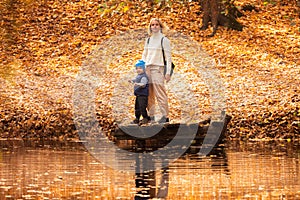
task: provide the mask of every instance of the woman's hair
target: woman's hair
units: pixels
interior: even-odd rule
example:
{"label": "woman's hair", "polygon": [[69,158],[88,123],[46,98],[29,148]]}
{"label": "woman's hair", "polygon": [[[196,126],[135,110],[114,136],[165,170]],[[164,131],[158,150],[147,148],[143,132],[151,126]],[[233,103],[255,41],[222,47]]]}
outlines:
{"label": "woman's hair", "polygon": [[151,35],[152,33],[151,27],[151,23],[154,21],[157,21],[160,25],[162,34],[164,31],[165,33],[166,27],[167,26],[163,23],[162,23],[160,19],[156,18],[152,18],[150,21],[149,25],[148,26],[148,34]]}

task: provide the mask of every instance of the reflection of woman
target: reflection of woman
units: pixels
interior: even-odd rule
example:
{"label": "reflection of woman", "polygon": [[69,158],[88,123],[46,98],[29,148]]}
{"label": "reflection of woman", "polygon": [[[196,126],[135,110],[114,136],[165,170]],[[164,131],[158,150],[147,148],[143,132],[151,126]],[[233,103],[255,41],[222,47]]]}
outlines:
{"label": "reflection of woman", "polygon": [[[165,87],[165,79],[167,83],[170,79],[171,65],[172,62],[171,57],[171,47],[169,39],[164,36],[162,32],[164,28],[164,26],[160,20],[156,18],[150,19],[149,28],[149,34],[152,36],[146,40],[142,58],[146,63],[146,72],[148,76],[149,80],[149,86],[148,109],[150,118],[154,121],[155,107],[155,99],[157,100],[162,116],[162,118],[157,122],[162,123],[169,122],[169,112],[168,99]],[[167,67],[166,73],[164,76],[164,63],[161,44],[163,45]],[[161,41],[163,37],[163,42]]]}

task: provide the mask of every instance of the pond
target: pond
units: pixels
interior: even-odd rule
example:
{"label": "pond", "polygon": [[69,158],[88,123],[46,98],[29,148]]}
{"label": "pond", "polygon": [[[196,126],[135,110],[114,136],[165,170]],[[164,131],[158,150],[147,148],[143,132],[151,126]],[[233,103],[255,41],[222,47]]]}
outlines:
{"label": "pond", "polygon": [[[170,199],[174,200],[197,199],[300,199],[300,143],[290,142],[252,142],[228,141],[214,149],[210,155],[204,157],[197,154],[188,153],[183,155],[178,159],[162,169],[155,171],[136,173],[115,170],[103,164],[88,152],[80,142],[52,142],[42,141],[36,142],[12,141],[2,140],[0,154],[0,199],[134,199]],[[137,159],[136,165],[141,164]]]}

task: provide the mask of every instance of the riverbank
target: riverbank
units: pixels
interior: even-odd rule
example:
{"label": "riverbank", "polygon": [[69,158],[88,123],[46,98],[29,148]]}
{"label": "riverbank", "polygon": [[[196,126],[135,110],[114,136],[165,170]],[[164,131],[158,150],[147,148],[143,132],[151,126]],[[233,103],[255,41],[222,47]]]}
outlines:
{"label": "riverbank", "polygon": [[[212,30],[200,31],[201,19],[199,12],[199,6],[192,1],[188,7],[178,3],[171,4],[161,10],[159,3],[150,10],[144,2],[137,2],[139,6],[130,3],[101,6],[97,3],[86,0],[72,3],[52,0],[50,4],[42,1],[26,1],[15,8],[13,13],[9,8],[3,9],[7,14],[10,23],[6,26],[7,21],[1,25],[1,30],[6,34],[2,34],[0,76],[1,89],[0,98],[0,138],[51,138],[61,140],[78,137],[74,122],[74,115],[72,97],[75,79],[83,63],[94,49],[109,37],[129,29],[145,28],[150,18],[157,16],[163,19],[172,30],[176,30],[193,38],[216,62],[226,89],[227,107],[227,112],[232,118],[228,128],[228,139],[279,139],[300,140],[300,111],[299,107],[300,63],[299,57],[300,23],[298,14],[299,8],[291,2],[285,5],[266,3],[259,1],[235,1],[239,5],[250,3],[257,7],[258,11],[247,12],[238,20],[245,26],[243,32],[233,31],[220,27],[215,37],[210,38],[206,37]],[[105,131],[110,131],[114,125],[114,121],[110,99],[112,95],[111,77],[118,77],[122,72],[118,66],[113,67],[102,76],[106,84],[96,91],[98,95],[96,99],[97,106],[96,113],[97,119]],[[184,64],[179,55],[173,55],[177,66],[187,78],[194,79],[195,75],[192,68],[185,68]],[[200,98],[209,94],[196,85],[194,90],[203,106],[209,106],[209,102]],[[131,62],[139,57],[139,53],[135,55],[126,55],[121,63]],[[132,66],[128,64],[123,70],[127,70]],[[171,113],[171,119],[176,117],[176,113]],[[174,97],[170,97],[171,103]]]}

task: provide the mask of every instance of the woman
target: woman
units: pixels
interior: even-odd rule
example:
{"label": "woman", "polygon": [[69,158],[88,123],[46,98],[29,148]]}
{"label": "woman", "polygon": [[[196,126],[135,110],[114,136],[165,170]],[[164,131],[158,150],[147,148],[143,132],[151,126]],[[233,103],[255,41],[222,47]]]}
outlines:
{"label": "woman", "polygon": [[[163,35],[163,31],[165,27],[161,21],[156,18],[150,20],[148,31],[150,35],[150,38],[147,38],[142,56],[142,58],[146,63],[146,73],[149,79],[149,84],[148,109],[151,120],[154,120],[155,108],[155,99],[157,100],[162,116],[162,118],[157,122],[162,123],[169,122],[169,112],[168,99],[165,86],[165,81],[169,82],[170,78],[172,58],[171,60],[171,47],[169,39]],[[164,74],[164,63],[161,44],[164,49],[165,58],[167,65],[166,74]]]}

